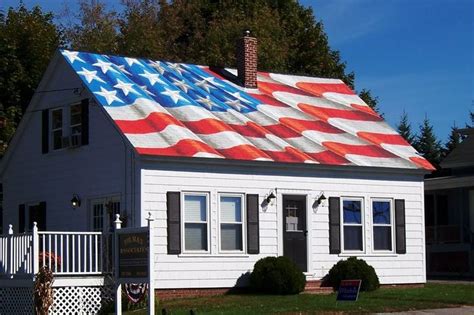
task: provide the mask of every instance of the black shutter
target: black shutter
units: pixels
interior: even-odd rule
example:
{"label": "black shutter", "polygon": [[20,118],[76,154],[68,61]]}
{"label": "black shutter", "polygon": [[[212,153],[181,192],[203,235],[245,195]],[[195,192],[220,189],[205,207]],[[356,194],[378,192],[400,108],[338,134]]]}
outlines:
{"label": "black shutter", "polygon": [[49,149],[49,111],[50,110],[46,109],[42,111],[42,152],[43,154],[48,153]]}
{"label": "black shutter", "polygon": [[[46,202],[40,202],[39,206],[37,210],[38,211],[37,216],[37,226],[40,231],[45,231],[46,229]],[[31,227],[29,228],[32,228],[32,224]]]}
{"label": "black shutter", "polygon": [[24,233],[25,231],[25,204],[20,204],[19,207],[19,211],[18,215],[19,215],[18,225],[18,229],[19,233]]}
{"label": "black shutter", "polygon": [[246,194],[247,216],[247,254],[259,254],[259,249],[260,245],[259,240],[259,198],[258,194]]}
{"label": "black shutter", "polygon": [[180,192],[167,192],[167,232],[168,254],[181,254],[181,230],[180,226],[181,210],[181,201]]}
{"label": "black shutter", "polygon": [[82,125],[81,136],[81,145],[88,145],[89,143],[89,99],[83,99],[81,102],[81,121]]}
{"label": "black shutter", "polygon": [[329,250],[330,254],[337,254],[341,253],[340,226],[340,198],[336,197],[330,197],[329,200]]}
{"label": "black shutter", "polygon": [[395,202],[395,216],[396,238],[396,253],[401,254],[406,254],[406,238],[405,215],[405,200],[401,199],[397,199]]}

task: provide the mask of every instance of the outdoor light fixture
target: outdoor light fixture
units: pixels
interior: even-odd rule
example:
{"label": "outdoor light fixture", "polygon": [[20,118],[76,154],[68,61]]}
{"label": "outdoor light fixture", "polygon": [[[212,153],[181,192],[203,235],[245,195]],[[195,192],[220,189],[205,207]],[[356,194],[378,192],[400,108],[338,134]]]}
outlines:
{"label": "outdoor light fixture", "polygon": [[317,200],[317,202],[318,206],[322,204],[327,198],[325,197],[323,191]]}
{"label": "outdoor light fixture", "polygon": [[274,195],[273,190],[266,198],[265,200],[267,204],[270,204],[272,200],[276,198],[275,193]]}
{"label": "outdoor light fixture", "polygon": [[71,200],[71,205],[73,209],[75,209],[81,205],[81,201],[78,195],[74,194],[72,199]]}

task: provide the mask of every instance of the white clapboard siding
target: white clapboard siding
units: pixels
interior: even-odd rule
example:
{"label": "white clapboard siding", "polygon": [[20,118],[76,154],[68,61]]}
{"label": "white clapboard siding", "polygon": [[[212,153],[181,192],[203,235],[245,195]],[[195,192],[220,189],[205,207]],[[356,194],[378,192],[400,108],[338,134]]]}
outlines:
{"label": "white clapboard siding", "polygon": [[[308,279],[321,279],[339,259],[346,259],[349,255],[329,255],[329,222],[327,205],[313,210],[310,206],[323,190],[326,197],[337,196],[364,197],[366,233],[372,233],[372,228],[369,223],[369,201],[373,198],[405,199],[406,211],[406,227],[407,255],[372,253],[372,244],[366,244],[366,253],[359,255],[375,268],[382,283],[422,283],[426,281],[425,276],[423,213],[423,184],[421,175],[379,174],[361,174],[340,171],[310,172],[303,171],[300,175],[295,171],[268,170],[264,173],[257,169],[237,172],[230,166],[226,169],[201,166],[181,168],[176,165],[168,166],[149,163],[144,165],[141,171],[141,196],[142,214],[151,212],[157,220],[156,247],[156,287],[164,288],[233,287],[240,277],[250,271],[257,260],[266,256],[283,255],[281,194],[306,194],[308,199]],[[217,210],[217,194],[223,192],[258,194],[261,202],[268,193],[277,187],[277,200],[264,211],[260,208],[260,255],[224,255],[219,253]],[[193,255],[188,254],[174,255],[167,255],[166,204],[166,191],[184,191],[207,192],[211,194],[210,202],[211,246],[209,254]]]}
{"label": "white clapboard siding", "polygon": [[[61,58],[50,74],[45,76],[46,83],[41,90],[54,92],[36,94],[39,99],[28,108],[14,142],[14,147],[9,148],[12,157],[8,160],[4,173],[1,178],[4,190],[4,211],[3,230],[6,231],[8,224],[13,224],[16,233],[18,228],[18,204],[31,205],[46,201],[46,229],[53,230],[83,231],[89,229],[89,203],[91,199],[114,195],[121,195],[122,209],[132,209],[130,197],[133,193],[131,168],[127,164],[127,148],[120,135],[108,117],[103,113],[103,109],[95,104],[87,90],[83,90],[81,81]],[[70,148],[42,154],[42,110],[63,107],[79,102],[85,98],[90,98],[89,111],[89,145]],[[80,208],[73,210],[69,204],[74,193],[80,197],[82,203]],[[82,92],[79,96],[74,90],[55,91],[76,86]]]}

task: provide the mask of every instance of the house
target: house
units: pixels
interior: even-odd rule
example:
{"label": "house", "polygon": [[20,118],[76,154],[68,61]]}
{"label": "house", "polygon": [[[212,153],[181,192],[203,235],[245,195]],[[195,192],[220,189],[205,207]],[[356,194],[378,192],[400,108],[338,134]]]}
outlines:
{"label": "house", "polygon": [[441,176],[425,179],[425,212],[427,263],[427,275],[433,277],[451,277],[474,278],[474,128],[467,128],[460,131],[465,139],[441,162],[442,172]]}
{"label": "house", "polygon": [[237,70],[62,50],[54,56],[2,161],[0,172],[4,193],[4,231],[11,223],[15,232],[27,231],[36,221],[40,230],[65,231],[110,231],[115,214],[120,213],[127,226],[143,226],[149,211],[155,219],[156,287],[160,289],[228,288],[245,283],[245,277],[258,259],[267,256],[285,255],[291,258],[305,273],[308,280],[320,280],[336,262],[351,256],[363,258],[375,268],[382,284],[417,284],[425,282],[424,175],[433,167],[340,80],[257,72],[256,39],[246,34],[239,42]]}

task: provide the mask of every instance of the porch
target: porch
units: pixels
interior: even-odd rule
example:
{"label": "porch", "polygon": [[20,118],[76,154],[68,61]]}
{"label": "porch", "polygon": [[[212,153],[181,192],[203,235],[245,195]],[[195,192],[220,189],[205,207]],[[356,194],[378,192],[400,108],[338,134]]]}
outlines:
{"label": "porch", "polygon": [[47,266],[53,272],[54,278],[53,289],[54,301],[49,314],[61,314],[73,312],[85,313],[97,313],[103,302],[112,296],[112,233],[92,232],[39,231],[35,222],[30,232],[14,234],[12,225],[9,226],[8,235],[0,235],[0,314],[33,314],[33,289],[35,276],[42,266]]}

